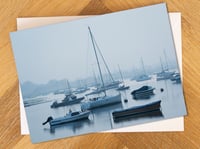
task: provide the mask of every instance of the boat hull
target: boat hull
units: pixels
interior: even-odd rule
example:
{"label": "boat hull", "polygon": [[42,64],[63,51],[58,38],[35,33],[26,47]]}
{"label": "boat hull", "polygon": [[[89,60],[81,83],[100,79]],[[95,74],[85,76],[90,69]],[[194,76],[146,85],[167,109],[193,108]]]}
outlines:
{"label": "boat hull", "polygon": [[173,76],[174,72],[167,72],[169,71],[165,72],[166,71],[159,73],[158,72],[156,80],[158,81],[165,80],[169,79]]}
{"label": "boat hull", "polygon": [[58,118],[54,119],[49,122],[51,127],[52,126],[53,126],[62,124],[71,122],[76,121],[83,120],[84,119],[88,119],[90,112],[91,111],[85,111],[83,112],[78,115],[71,117],[67,116],[61,117],[63,118]]}
{"label": "boat hull", "polygon": [[100,99],[93,101],[86,102],[81,104],[81,109],[83,110],[87,110],[96,108],[106,106],[115,104],[120,103],[121,103],[121,94],[117,94],[119,95],[113,96],[109,97],[111,96],[100,97]]}
{"label": "boat hull", "polygon": [[150,98],[150,96],[154,95],[154,92],[152,92],[156,89],[155,88],[149,87],[147,89],[143,90],[141,90],[141,88],[137,90],[132,91],[131,93],[134,99],[146,99]]}
{"label": "boat hull", "polygon": [[136,81],[139,82],[144,81],[151,80],[151,77],[146,77],[144,78],[137,78]]}
{"label": "boat hull", "polygon": [[105,91],[106,90],[100,89],[96,89],[98,90],[95,90],[85,95],[87,96],[97,94],[99,94]]}
{"label": "boat hull", "polygon": [[144,105],[138,106],[137,106],[130,108],[122,110],[119,110],[112,112],[113,120],[116,121],[124,119],[126,119],[139,116],[151,114],[157,112],[159,112],[161,108],[161,100],[157,101]]}
{"label": "boat hull", "polygon": [[128,86],[124,86],[126,87],[120,87],[116,89],[116,90],[120,91],[127,90],[131,87]]}

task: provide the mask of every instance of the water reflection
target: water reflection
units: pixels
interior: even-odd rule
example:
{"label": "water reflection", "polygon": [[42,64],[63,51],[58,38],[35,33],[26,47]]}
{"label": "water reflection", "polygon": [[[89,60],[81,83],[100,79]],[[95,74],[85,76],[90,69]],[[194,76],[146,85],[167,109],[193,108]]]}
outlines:
{"label": "water reflection", "polygon": [[150,111],[152,112],[140,113],[135,115],[131,115],[129,116],[123,117],[116,119],[112,122],[117,123],[124,121],[130,121],[137,120],[141,118],[148,117],[148,118],[159,117],[163,117],[163,114],[161,110],[159,108],[158,110]]}
{"label": "water reflection", "polygon": [[90,126],[91,125],[94,123],[93,120],[87,119],[83,119],[85,120],[74,121],[76,122],[71,122],[63,124],[58,125],[50,126],[50,128],[44,128],[44,132],[45,130],[50,132],[51,134],[55,134],[56,130],[60,131],[59,130],[60,128],[60,130],[64,129],[68,129],[73,131],[73,133],[77,133],[75,132],[81,129],[86,125]]}
{"label": "water reflection", "polygon": [[[110,90],[108,92],[109,95],[115,94],[119,92],[121,93],[122,101],[121,103],[104,107],[101,107],[91,110],[91,114],[88,120],[73,122],[60,125],[51,128],[48,126],[41,126],[42,122],[50,115],[56,118],[59,117],[63,117],[70,109],[73,111],[80,111],[80,104],[76,104],[69,106],[61,107],[54,109],[50,108],[51,103],[49,102],[43,104],[39,104],[34,106],[26,107],[26,112],[32,137],[35,142],[43,140],[52,139],[59,137],[73,136],[91,132],[95,132],[117,128],[149,122],[160,120],[167,118],[171,118],[178,115],[179,117],[184,111],[184,105],[181,84],[173,84],[172,80],[162,81],[156,82],[158,81],[150,80],[143,82],[139,82],[130,81],[126,80],[126,84],[130,86],[129,90],[122,91]],[[115,110],[120,110],[138,106],[143,105],[154,102],[159,100],[162,100],[161,110],[151,112],[135,116],[125,117],[116,122],[113,121],[112,112]],[[138,89],[145,85],[151,86],[156,89],[154,91],[154,95],[149,98],[136,99],[132,98],[131,92]],[[60,95],[49,95],[51,99],[58,99],[62,100],[64,98]],[[86,98],[82,102],[86,102],[90,99]],[[80,94],[81,97],[84,94]]]}

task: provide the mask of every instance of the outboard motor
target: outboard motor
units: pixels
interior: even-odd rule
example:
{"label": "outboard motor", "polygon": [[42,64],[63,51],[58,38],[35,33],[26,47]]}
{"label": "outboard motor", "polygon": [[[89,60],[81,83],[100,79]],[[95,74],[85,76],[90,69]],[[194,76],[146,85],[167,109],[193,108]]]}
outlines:
{"label": "outboard motor", "polygon": [[41,124],[44,125],[54,119],[53,118],[52,116],[49,116],[45,122]]}

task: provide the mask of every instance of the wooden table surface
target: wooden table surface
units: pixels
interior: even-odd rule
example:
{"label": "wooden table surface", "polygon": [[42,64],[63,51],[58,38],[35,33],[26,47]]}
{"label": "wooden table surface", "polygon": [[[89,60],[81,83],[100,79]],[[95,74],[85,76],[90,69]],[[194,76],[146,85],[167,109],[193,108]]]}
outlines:
{"label": "wooden table surface", "polygon": [[162,2],[161,0],[82,0],[30,0],[0,0],[0,149],[9,148],[89,148],[136,148],[182,148],[200,148],[200,0],[170,0],[166,1],[170,12],[182,12],[182,26],[183,56],[183,72],[184,76],[183,81],[184,91],[188,114],[185,118],[185,132],[175,132],[143,133],[111,133],[91,134],[82,136],[36,144],[31,144],[29,136],[20,136],[19,102],[18,79],[9,37],[9,32],[16,30],[16,17],[49,16],[84,15],[101,14],[107,13],[154,4]]}

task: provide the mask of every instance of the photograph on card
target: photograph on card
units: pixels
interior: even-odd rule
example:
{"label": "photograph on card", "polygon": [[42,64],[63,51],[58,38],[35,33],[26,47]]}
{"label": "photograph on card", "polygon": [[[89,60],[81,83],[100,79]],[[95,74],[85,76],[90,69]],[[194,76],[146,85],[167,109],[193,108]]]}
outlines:
{"label": "photograph on card", "polygon": [[119,12],[51,25],[19,31],[11,33],[12,46],[15,58],[18,75],[32,142],[34,143],[61,138],[114,129],[155,121],[178,117],[186,115],[186,111],[181,80],[173,38],[165,3]]}

